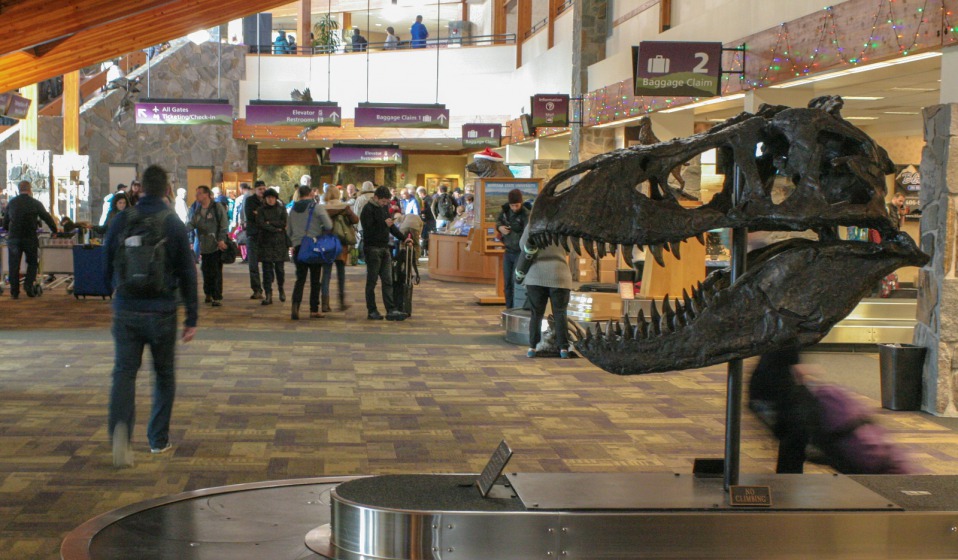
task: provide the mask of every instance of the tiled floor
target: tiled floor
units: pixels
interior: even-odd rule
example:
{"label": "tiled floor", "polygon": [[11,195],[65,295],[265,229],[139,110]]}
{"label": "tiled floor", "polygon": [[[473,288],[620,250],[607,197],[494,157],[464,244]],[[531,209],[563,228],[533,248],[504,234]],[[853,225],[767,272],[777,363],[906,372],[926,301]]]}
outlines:
{"label": "tiled floor", "polygon": [[[423,472],[477,472],[500,440],[506,438],[515,451],[510,470],[530,472],[690,472],[694,457],[720,457],[723,452],[725,381],[723,366],[675,374],[619,377],[600,371],[584,360],[526,360],[523,349],[502,341],[497,308],[475,306],[473,294],[489,292],[490,287],[424,281],[415,292],[414,318],[402,323],[366,321],[362,296],[364,268],[349,269],[349,309],[320,320],[289,321],[289,304],[265,307],[250,299],[244,267],[228,266],[226,307],[202,309],[198,340],[179,348],[177,398],[173,418],[174,453],[153,457],[146,450],[144,422],[149,409],[149,374],[141,374],[138,392],[139,421],[134,432],[137,465],[133,469],[113,470],[106,429],[106,411],[112,363],[109,304],[98,299],[76,301],[59,289],[36,299],[0,300],[0,558],[57,558],[61,536],[90,517],[130,503],[192,489],[262,480],[331,475]],[[883,412],[873,397],[865,397],[880,419],[924,467],[935,473],[958,474],[958,434],[925,414]],[[772,472],[777,447],[760,424],[748,414],[743,420],[742,469],[746,472]],[[816,355],[832,379],[851,368],[878,370],[877,358],[867,355]]]}

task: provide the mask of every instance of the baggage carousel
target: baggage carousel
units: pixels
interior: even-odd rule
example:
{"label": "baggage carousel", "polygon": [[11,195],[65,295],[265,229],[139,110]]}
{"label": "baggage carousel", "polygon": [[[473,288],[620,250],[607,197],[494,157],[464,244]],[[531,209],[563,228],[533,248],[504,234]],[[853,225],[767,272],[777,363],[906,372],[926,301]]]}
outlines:
{"label": "baggage carousel", "polygon": [[213,488],[135,504],[92,519],[67,535],[60,552],[63,560],[139,559],[246,559],[297,560],[326,558],[340,560],[465,560],[681,558],[690,559],[856,558],[958,558],[958,476],[743,475],[739,484],[769,489],[767,505],[732,506],[719,478],[701,478],[686,474],[512,473],[498,478],[485,499],[476,488],[476,475],[406,475],[312,478]]}

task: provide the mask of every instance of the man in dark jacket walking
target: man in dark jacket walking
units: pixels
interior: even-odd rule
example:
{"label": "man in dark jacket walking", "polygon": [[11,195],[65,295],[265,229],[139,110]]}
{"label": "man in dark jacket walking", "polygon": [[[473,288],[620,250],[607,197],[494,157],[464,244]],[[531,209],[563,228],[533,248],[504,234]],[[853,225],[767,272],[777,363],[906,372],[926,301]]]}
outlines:
{"label": "man in dark jacket walking", "polygon": [[503,267],[506,308],[511,309],[514,305],[515,268],[521,253],[520,238],[528,223],[530,212],[523,204],[522,193],[519,189],[514,189],[508,193],[508,203],[502,206],[502,211],[497,220],[497,230],[505,246],[504,263]]}
{"label": "man in dark jacket walking", "polygon": [[[147,432],[151,453],[160,454],[170,450],[169,427],[175,392],[175,351],[177,327],[177,291],[182,297],[187,311],[181,341],[190,342],[194,337],[198,318],[197,279],[186,227],[164,201],[169,188],[166,170],[153,164],[143,173],[143,194],[135,207],[117,216],[112,223],[104,241],[107,279],[116,289],[113,301],[114,317],[112,331],[115,343],[115,362],[112,374],[113,383],[110,398],[108,427],[112,442],[114,467],[134,466],[130,437],[135,419],[135,386],[145,344],[150,346],[155,372],[155,382],[152,407]],[[140,247],[150,248],[151,244],[165,247],[164,266],[156,268],[132,256],[132,251]],[[164,278],[157,283],[161,289],[152,284],[148,293],[134,287],[143,278],[165,268]],[[157,233],[135,234],[147,226]],[[138,263],[146,269],[132,269]]]}
{"label": "man in dark jacket walking", "polygon": [[58,232],[56,222],[40,202],[32,197],[32,184],[28,181],[21,181],[18,185],[19,195],[10,200],[3,221],[3,226],[8,232],[7,242],[8,246],[10,290],[11,297],[17,300],[19,296],[19,281],[21,258],[26,255],[27,269],[23,284],[27,296],[32,297],[36,295],[34,289],[38,268],[39,241],[37,231],[40,219],[50,227],[52,232]]}
{"label": "man in dark jacket walking", "polygon": [[[381,289],[384,304],[387,311],[386,320],[403,321],[407,316],[395,306],[393,295],[391,258],[388,246],[390,234],[401,241],[404,237],[387,214],[387,209],[392,196],[388,188],[380,185],[375,191],[373,196],[363,208],[360,217],[364,239],[364,252],[367,271],[365,294],[369,320],[380,320],[384,317],[378,312],[375,297],[375,290],[377,279],[382,283]],[[408,240],[404,242],[411,245],[412,241]]]}
{"label": "man in dark jacket walking", "polygon": [[247,241],[247,261],[249,270],[250,284],[253,293],[249,299],[263,299],[263,289],[260,275],[259,258],[256,248],[256,237],[259,232],[259,227],[257,223],[257,215],[259,210],[263,205],[264,195],[267,189],[265,182],[257,180],[254,185],[254,192],[246,198],[243,207],[245,218]]}

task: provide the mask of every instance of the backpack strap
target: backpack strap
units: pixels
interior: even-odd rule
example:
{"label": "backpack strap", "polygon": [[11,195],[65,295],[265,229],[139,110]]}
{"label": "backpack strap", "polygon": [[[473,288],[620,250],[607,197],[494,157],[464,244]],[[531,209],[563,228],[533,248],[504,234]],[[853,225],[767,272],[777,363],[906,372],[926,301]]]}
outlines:
{"label": "backpack strap", "polygon": [[307,222],[305,227],[304,236],[308,236],[310,228],[312,217],[316,204],[315,202],[310,205],[309,210]]}

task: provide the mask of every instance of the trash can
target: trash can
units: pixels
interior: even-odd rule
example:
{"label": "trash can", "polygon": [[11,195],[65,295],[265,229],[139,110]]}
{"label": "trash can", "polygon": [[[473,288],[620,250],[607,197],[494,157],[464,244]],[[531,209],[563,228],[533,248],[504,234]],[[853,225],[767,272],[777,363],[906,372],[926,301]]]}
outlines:
{"label": "trash can", "polygon": [[882,407],[890,410],[909,411],[919,410],[921,405],[922,381],[923,364],[927,348],[908,344],[879,344],[881,383],[881,393]]}

